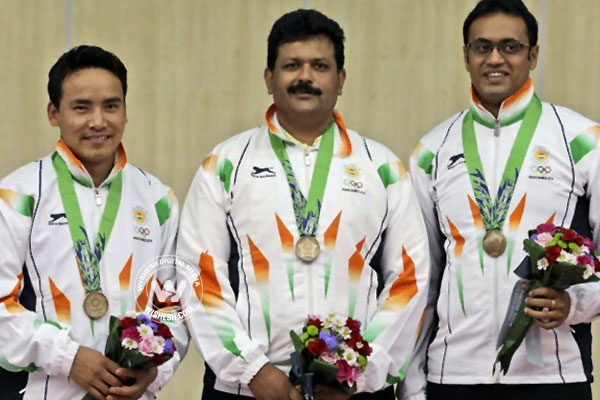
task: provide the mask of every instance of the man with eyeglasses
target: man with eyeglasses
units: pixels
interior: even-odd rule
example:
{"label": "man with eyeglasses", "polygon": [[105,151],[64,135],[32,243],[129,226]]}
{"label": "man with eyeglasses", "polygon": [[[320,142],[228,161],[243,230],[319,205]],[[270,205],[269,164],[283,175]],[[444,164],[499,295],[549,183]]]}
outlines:
{"label": "man with eyeglasses", "polygon": [[[470,107],[448,119],[422,138],[411,159],[411,172],[428,228],[432,266],[428,312],[425,319],[416,362],[410,368],[425,367],[427,381],[420,382],[429,399],[591,399],[591,342],[590,321],[600,313],[600,285],[596,283],[573,286],[561,292],[544,288],[532,290],[514,272],[526,255],[521,243],[531,229],[546,222],[571,228],[600,244],[600,188],[598,139],[600,132],[598,124],[566,108],[542,102],[536,96],[529,73],[536,67],[539,51],[536,19],[520,0],[481,0],[463,22],[464,61],[471,78]],[[522,292],[526,305],[525,312],[534,322],[515,354],[507,373],[494,364],[507,315],[514,292]],[[419,380],[406,380],[406,384],[419,385]]]}

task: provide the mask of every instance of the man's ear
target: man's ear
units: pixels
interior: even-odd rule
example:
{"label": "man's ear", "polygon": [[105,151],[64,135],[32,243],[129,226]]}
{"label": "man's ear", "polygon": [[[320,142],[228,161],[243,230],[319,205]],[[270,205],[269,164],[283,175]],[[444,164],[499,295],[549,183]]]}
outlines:
{"label": "man's ear", "polygon": [[52,127],[57,127],[59,123],[58,119],[58,115],[59,111],[51,101],[48,103],[47,110],[48,119]]}
{"label": "man's ear", "polygon": [[268,67],[266,67],[264,73],[264,78],[267,89],[269,95],[272,95],[273,93],[271,82],[273,73],[272,72]]}

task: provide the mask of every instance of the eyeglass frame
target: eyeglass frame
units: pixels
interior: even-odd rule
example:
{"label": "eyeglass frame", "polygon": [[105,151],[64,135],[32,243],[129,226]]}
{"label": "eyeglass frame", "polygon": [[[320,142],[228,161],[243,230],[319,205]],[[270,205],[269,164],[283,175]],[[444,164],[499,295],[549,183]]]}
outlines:
{"label": "eyeglass frame", "polygon": [[[525,48],[529,48],[529,52],[534,46],[521,42],[516,39],[504,39],[500,41],[495,43],[486,39],[476,39],[472,42],[463,45],[475,55],[481,57],[489,57],[493,52],[495,48],[502,57],[508,57],[515,56],[519,55],[521,51]],[[473,44],[479,41],[491,46],[489,52],[484,53],[478,52],[473,49]],[[510,44],[515,45],[519,48],[513,53],[507,53],[503,51],[501,47],[504,43],[504,45]]]}

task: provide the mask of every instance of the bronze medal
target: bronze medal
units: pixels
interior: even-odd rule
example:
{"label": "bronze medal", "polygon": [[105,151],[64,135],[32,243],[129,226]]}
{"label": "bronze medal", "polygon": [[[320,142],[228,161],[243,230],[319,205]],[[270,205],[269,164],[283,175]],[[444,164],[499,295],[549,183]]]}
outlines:
{"label": "bronze medal", "polygon": [[498,229],[487,230],[483,240],[483,247],[486,253],[492,257],[496,258],[503,254],[506,248],[507,244],[506,238],[502,232]]}
{"label": "bronze medal", "polygon": [[301,236],[297,242],[295,248],[295,253],[297,257],[301,260],[306,263],[310,263],[314,261],[319,255],[320,251],[320,247],[318,242],[314,236],[310,236]]}
{"label": "bronze medal", "polygon": [[103,316],[108,310],[108,301],[105,295],[100,291],[93,291],[87,293],[84,300],[83,307],[85,312],[89,317],[93,319],[97,319]]}

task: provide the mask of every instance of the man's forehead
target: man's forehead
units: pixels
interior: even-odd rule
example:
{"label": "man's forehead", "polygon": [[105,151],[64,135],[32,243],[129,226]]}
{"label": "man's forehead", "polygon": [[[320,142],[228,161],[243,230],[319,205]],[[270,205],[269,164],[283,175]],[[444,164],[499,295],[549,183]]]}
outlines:
{"label": "man's forehead", "polygon": [[525,22],[521,16],[509,14],[502,12],[489,14],[479,17],[474,20],[469,28],[469,41],[480,39],[499,41],[507,39],[527,39],[528,35],[527,27]]}

